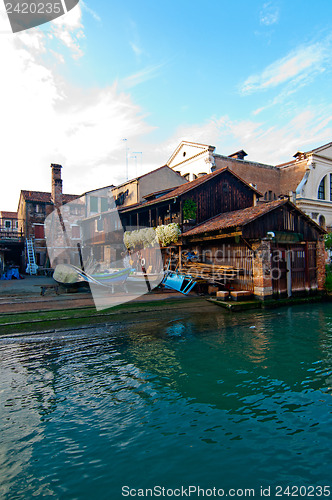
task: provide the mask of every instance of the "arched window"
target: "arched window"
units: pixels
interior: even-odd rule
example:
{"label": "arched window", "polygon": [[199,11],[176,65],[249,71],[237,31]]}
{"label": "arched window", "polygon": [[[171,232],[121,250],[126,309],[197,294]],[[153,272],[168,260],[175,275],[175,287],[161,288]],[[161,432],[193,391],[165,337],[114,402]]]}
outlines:
{"label": "arched window", "polygon": [[325,183],[326,175],[321,181],[319,185],[318,192],[318,199],[321,200],[325,200]]}
{"label": "arched window", "polygon": [[322,215],[320,215],[318,221],[320,226],[324,229],[326,229],[326,224],[325,217]]}

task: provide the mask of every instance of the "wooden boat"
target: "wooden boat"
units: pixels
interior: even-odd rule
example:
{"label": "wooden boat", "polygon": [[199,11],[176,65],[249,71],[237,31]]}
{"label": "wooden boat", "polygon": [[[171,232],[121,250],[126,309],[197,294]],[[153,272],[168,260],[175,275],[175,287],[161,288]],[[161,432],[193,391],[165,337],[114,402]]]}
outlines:
{"label": "wooden boat", "polygon": [[75,266],[67,264],[60,264],[56,266],[53,277],[58,283],[67,286],[72,286],[92,284],[113,289],[115,284],[124,284],[132,270],[131,268],[117,269],[110,269],[100,272],[90,274]]}
{"label": "wooden boat", "polygon": [[150,272],[145,273],[135,271],[130,273],[127,279],[127,283],[136,284],[134,283],[141,284],[142,284],[146,283],[146,279],[149,279],[148,280],[152,286],[157,286],[162,280],[164,276],[164,272],[158,273],[148,273]]}

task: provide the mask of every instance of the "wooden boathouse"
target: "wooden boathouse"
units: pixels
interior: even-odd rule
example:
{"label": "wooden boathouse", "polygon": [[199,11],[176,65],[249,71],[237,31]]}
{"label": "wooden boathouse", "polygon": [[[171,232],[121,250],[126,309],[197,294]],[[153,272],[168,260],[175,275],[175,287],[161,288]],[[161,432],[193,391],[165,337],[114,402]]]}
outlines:
{"label": "wooden boathouse", "polygon": [[258,298],[290,296],[298,293],[311,292],[323,289],[325,278],[325,254],[323,236],[326,232],[288,200],[278,200],[267,203],[260,203],[252,207],[218,215],[182,234],[181,254],[187,251],[198,256],[191,262],[181,263],[182,270],[204,277],[222,286],[230,286],[234,290],[243,290],[250,291]]}
{"label": "wooden boathouse", "polygon": [[[151,194],[145,194],[139,202],[111,209],[91,215],[82,221],[82,232],[90,243],[95,257],[100,261],[119,260],[124,249],[123,232],[175,223],[179,224],[181,235],[177,243],[162,249],[165,263],[170,264],[170,269],[189,274],[201,282],[215,285],[216,290],[229,290],[250,292],[259,299],[289,296],[299,293],[310,293],[323,289],[325,278],[324,230],[286,198],[268,202],[260,202],[261,194],[226,167],[214,172],[173,188],[167,187]],[[149,262],[149,249],[143,249],[143,253]],[[119,218],[119,226],[114,215],[114,210]],[[185,210],[190,205],[191,211]]]}

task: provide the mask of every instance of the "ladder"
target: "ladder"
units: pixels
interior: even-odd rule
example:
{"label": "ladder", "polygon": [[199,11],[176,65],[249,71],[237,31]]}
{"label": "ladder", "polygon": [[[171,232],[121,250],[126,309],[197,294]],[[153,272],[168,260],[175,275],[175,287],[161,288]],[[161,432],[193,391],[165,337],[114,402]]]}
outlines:
{"label": "ladder", "polygon": [[26,247],[27,257],[28,265],[27,263],[26,273],[28,273],[31,275],[35,274],[36,276],[38,267],[36,263],[35,256],[34,246],[32,238],[28,239],[26,239]]}

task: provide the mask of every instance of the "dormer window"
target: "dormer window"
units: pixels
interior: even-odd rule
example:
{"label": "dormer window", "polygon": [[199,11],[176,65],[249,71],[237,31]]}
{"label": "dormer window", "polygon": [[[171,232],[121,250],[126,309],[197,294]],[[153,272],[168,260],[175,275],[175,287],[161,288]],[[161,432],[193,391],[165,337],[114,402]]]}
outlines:
{"label": "dormer window", "polygon": [[183,152],[183,157],[187,156],[186,155],[186,152]]}

